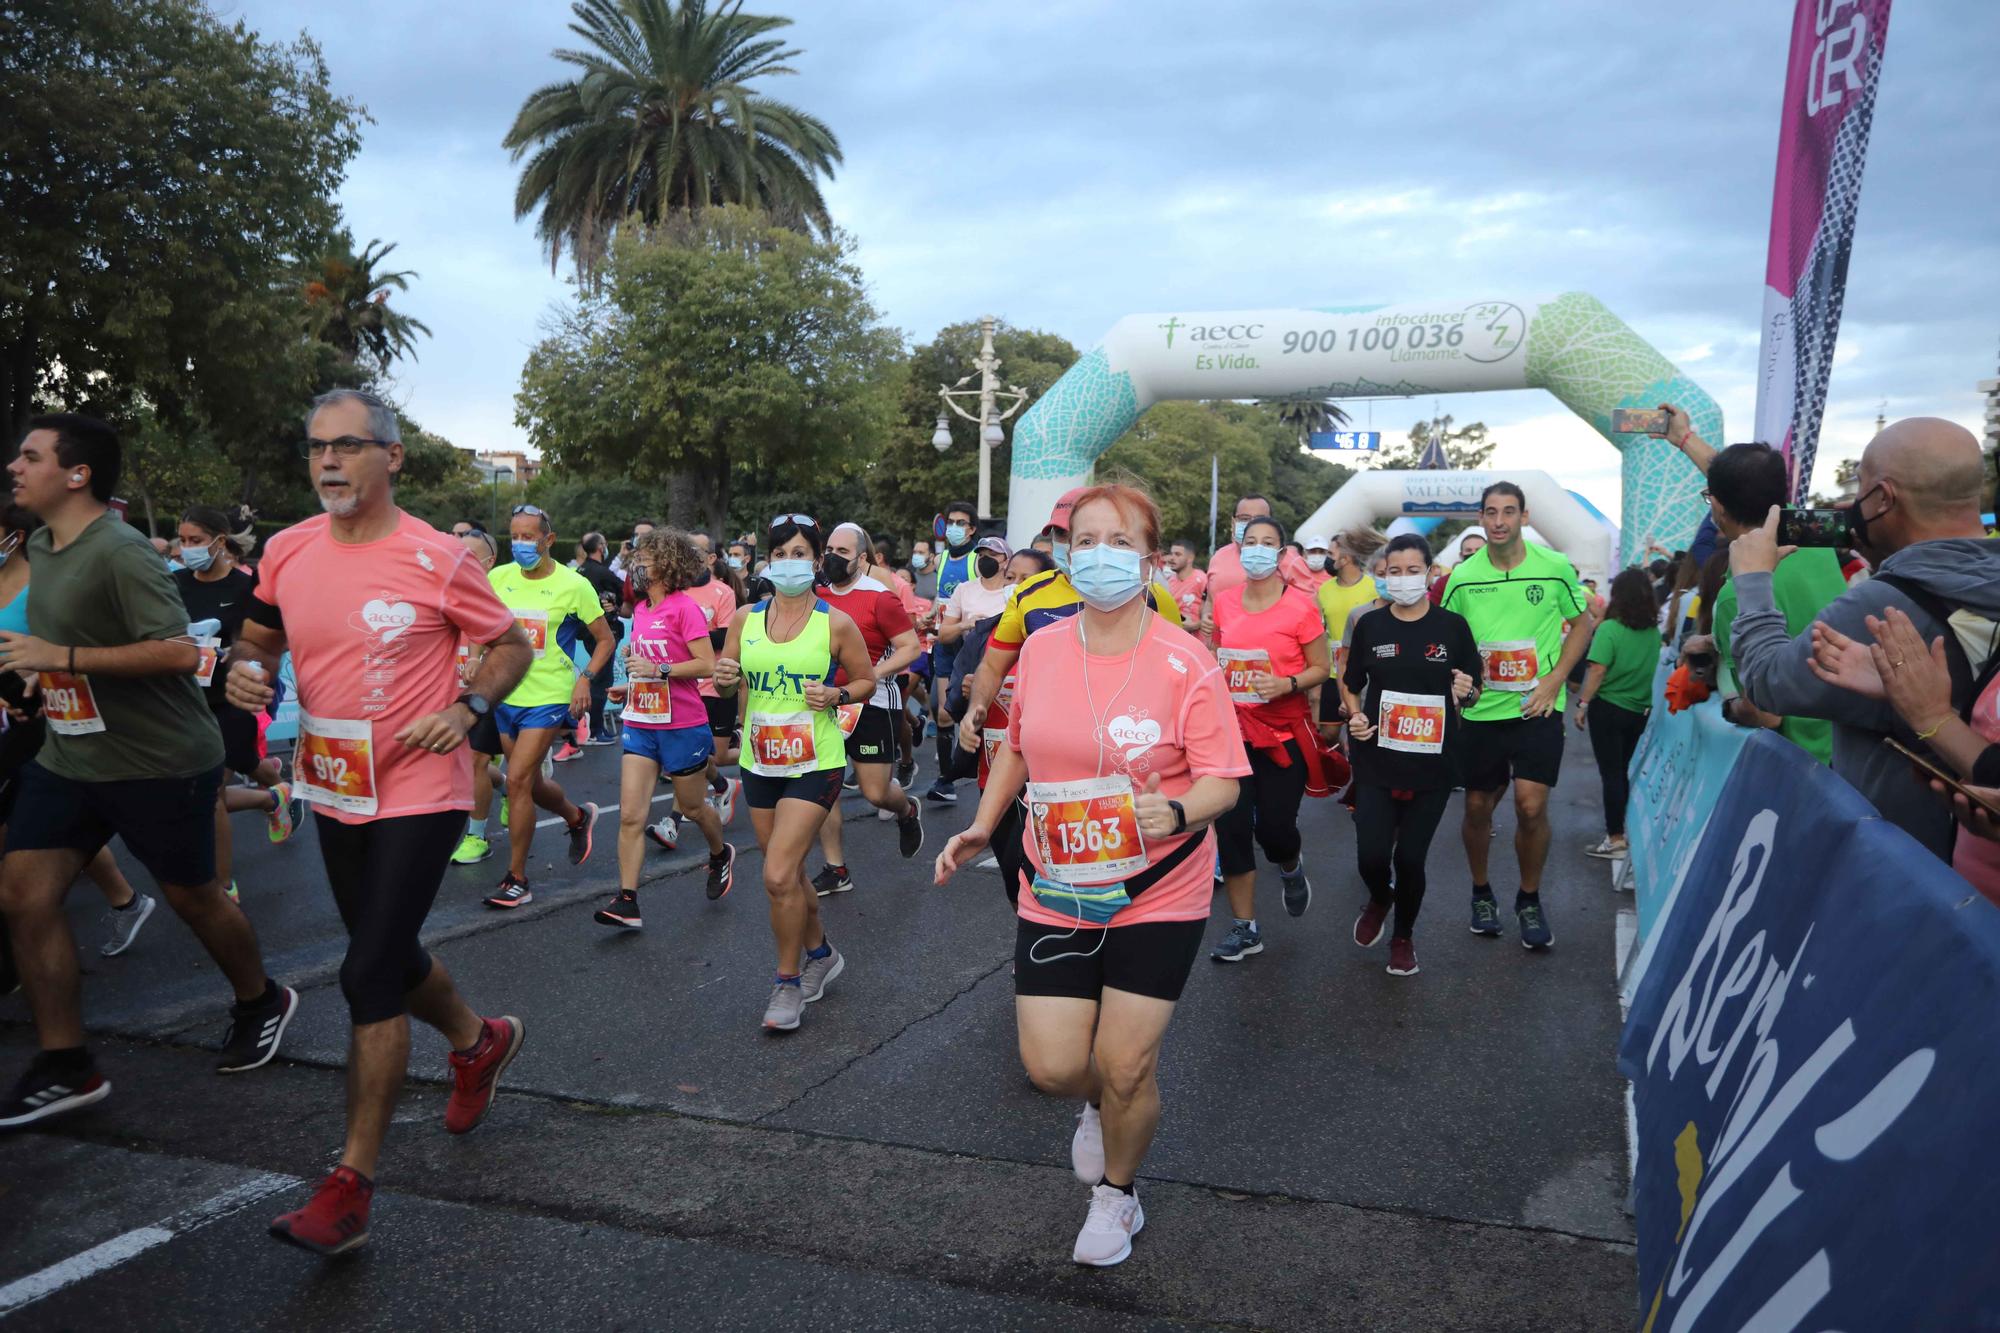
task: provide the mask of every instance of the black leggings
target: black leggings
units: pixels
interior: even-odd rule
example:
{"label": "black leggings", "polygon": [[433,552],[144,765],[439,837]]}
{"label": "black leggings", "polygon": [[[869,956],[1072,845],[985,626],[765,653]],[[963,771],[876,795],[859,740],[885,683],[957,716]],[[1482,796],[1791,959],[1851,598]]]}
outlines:
{"label": "black leggings", "polygon": [[418,937],[467,820],[465,811],[451,810],[347,824],[315,811],[319,845],[338,911],[350,938],[340,972],[340,984],[355,1026],[386,1021],[407,1013],[407,996],[429,976],[432,962]]}
{"label": "black leggings", "polygon": [[1430,844],[1452,793],[1447,788],[1419,791],[1403,801],[1393,797],[1389,788],[1359,781],[1353,784],[1359,872],[1374,902],[1394,905],[1393,937],[1409,939],[1426,891],[1426,862]]}
{"label": "black leggings", "polygon": [[1597,697],[1587,705],[1587,724],[1592,747],[1601,778],[1606,832],[1613,838],[1625,833],[1625,816],[1629,793],[1628,768],[1645,729],[1648,714],[1631,710]]}
{"label": "black leggings", "polygon": [[1248,749],[1251,775],[1239,781],[1239,800],[1217,823],[1221,867],[1225,876],[1251,873],[1256,869],[1255,846],[1261,846],[1268,861],[1282,868],[1294,864],[1301,854],[1302,838],[1296,821],[1308,777],[1302,752],[1295,741],[1285,742],[1290,764],[1283,767],[1261,749]]}

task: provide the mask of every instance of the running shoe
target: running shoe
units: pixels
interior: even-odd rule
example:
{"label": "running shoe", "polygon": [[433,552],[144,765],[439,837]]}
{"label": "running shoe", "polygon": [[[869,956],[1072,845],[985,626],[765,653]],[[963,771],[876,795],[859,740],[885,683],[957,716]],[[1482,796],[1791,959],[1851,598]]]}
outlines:
{"label": "running shoe", "polygon": [[1537,895],[1517,905],[1516,912],[1523,947],[1532,950],[1546,949],[1554,942],[1545,912]]}
{"label": "running shoe", "polygon": [[908,859],[915,857],[924,845],[925,838],[923,828],[921,803],[909,797],[906,812],[897,820],[899,829],[899,849],[903,858]]}
{"label": "running shoe", "polygon": [[832,894],[850,892],[854,886],[850,875],[845,868],[836,871],[832,866],[825,866],[815,876],[812,882],[817,896],[824,897]]}
{"label": "running shoe", "polygon": [[1104,1179],[1105,1162],[1101,1118],[1098,1108],[1086,1102],[1079,1113],[1071,1145],[1071,1162],[1077,1178],[1087,1184],[1096,1184]]}
{"label": "running shoe", "polygon": [[918,767],[918,760],[912,755],[898,763],[896,774],[898,783],[907,791],[914,783]]}
{"label": "running shoe", "polygon": [[491,908],[507,910],[522,907],[533,901],[529,883],[515,878],[509,871],[500,882],[495,892],[484,899],[484,904]]}
{"label": "running shoe", "polygon": [[274,1219],[269,1226],[271,1236],[327,1257],[350,1252],[368,1241],[368,1217],[374,1184],[352,1168],[342,1165],[328,1176],[303,1208]]}
{"label": "running shoe", "polygon": [[789,982],[780,981],[775,984],[763,1020],[763,1027],[768,1031],[792,1031],[799,1027],[805,1001],[802,980]]}
{"label": "running shoe", "polygon": [[1472,923],[1469,930],[1476,935],[1498,937],[1503,934],[1495,898],[1491,893],[1474,893],[1471,905]]}
{"label": "running shoe", "polygon": [[958,799],[955,783],[940,776],[931,786],[926,794],[927,799],[943,803],[956,803]]}
{"label": "running shoe", "polygon": [[844,971],[845,957],[835,948],[824,958],[815,959],[809,956],[804,957],[799,987],[803,1003],[811,1003],[823,998],[828,985]]}
{"label": "running shoe", "polygon": [[586,802],[582,808],[582,816],[577,825],[566,827],[569,849],[569,860],[572,865],[582,865],[590,855],[592,847],[592,832],[600,808],[593,802]]}
{"label": "running shoe", "polygon": [[452,1052],[448,1058],[454,1085],[445,1111],[445,1127],[451,1134],[464,1134],[474,1128],[483,1120],[497,1093],[497,1080],[517,1055],[525,1039],[525,1026],[517,1017],[505,1016],[482,1020],[484,1029],[481,1039],[469,1053]]}
{"label": "running shoe", "polygon": [[843,788],[848,791],[858,790],[859,786],[857,772],[850,766],[845,772],[843,779]]}
{"label": "running shoe", "polygon": [[572,743],[565,741],[551,755],[551,763],[561,763],[573,761],[581,756],[581,750]]}
{"label": "running shoe", "polygon": [[1263,951],[1260,929],[1245,922],[1236,921],[1220,943],[1211,950],[1211,960],[1219,962],[1235,962]]}
{"label": "running shoe", "polygon": [[1073,1259],[1076,1263],[1102,1267],[1112,1266],[1122,1262],[1131,1255],[1131,1239],[1143,1228],[1145,1216],[1135,1193],[1129,1194],[1108,1184],[1100,1183],[1093,1188],[1086,1222],[1079,1233],[1073,1251]]}
{"label": "running shoe", "polygon": [[600,924],[634,930],[642,928],[643,922],[636,891],[621,889],[610,905],[595,912],[592,919]]}
{"label": "running shoe", "polygon": [[736,809],[737,798],[742,786],[740,779],[725,779],[725,787],[720,793],[712,793],[709,803],[715,807],[721,821],[725,826],[732,820]]}
{"label": "running shoe", "polygon": [[677,812],[670,811],[659,820],[647,826],[646,833],[649,839],[662,848],[670,852],[677,850],[681,834],[681,818]]}
{"label": "running shoe", "polygon": [[608,727],[602,731],[593,731],[590,739],[585,742],[585,747],[590,748],[617,745],[621,743],[621,738],[615,734]]}
{"label": "running shoe", "polygon": [[274,800],[274,806],[267,816],[269,841],[274,844],[281,844],[289,839],[302,821],[304,813],[304,799],[293,795],[291,784],[279,781],[271,790]]}
{"label": "running shoe", "polygon": [[1624,841],[1615,842],[1608,836],[1598,843],[1585,848],[1585,855],[1601,859],[1623,859],[1629,855],[1629,847]]}
{"label": "running shoe", "polygon": [[499,820],[502,828],[508,827],[510,822],[508,797],[503,794],[500,798]]}
{"label": "running shoe", "polygon": [[710,856],[706,884],[706,895],[709,900],[714,901],[726,897],[733,886],[733,873],[736,851],[732,844],[726,844],[722,852]]}
{"label": "running shoe", "polygon": [[103,924],[109,937],[100,947],[100,956],[114,957],[124,952],[132,943],[157,906],[157,902],[152,896],[135,890],[135,901],[125,909],[107,908],[103,918]]}
{"label": "running shoe", "polygon": [[463,836],[451,859],[453,863],[463,865],[477,864],[490,858],[493,854],[490,842],[485,838],[468,834]]}
{"label": "running shoe", "polygon": [[1290,873],[1281,871],[1281,881],[1284,906],[1289,915],[1296,918],[1304,915],[1309,906],[1311,895],[1311,884],[1305,873],[1302,858],[1295,871]]}
{"label": "running shoe", "polygon": [[0,1129],[20,1127],[95,1103],[109,1095],[112,1086],[97,1069],[94,1061],[87,1054],[81,1063],[62,1067],[45,1053],[38,1053],[0,1106]]}
{"label": "running shoe", "polygon": [[223,1045],[221,1058],[215,1066],[217,1074],[247,1072],[268,1063],[276,1054],[285,1031],[297,1011],[299,1000],[297,992],[288,986],[279,986],[274,1000],[250,1005],[234,1004],[230,1009],[231,1023]]}
{"label": "running shoe", "polygon": [[1353,935],[1355,944],[1364,948],[1372,948],[1381,941],[1391,909],[1393,904],[1378,903],[1371,898],[1364,906],[1355,923]]}
{"label": "running shoe", "polygon": [[1411,940],[1406,938],[1392,938],[1390,942],[1389,961],[1386,970],[1391,976],[1409,976],[1417,974],[1420,970]]}

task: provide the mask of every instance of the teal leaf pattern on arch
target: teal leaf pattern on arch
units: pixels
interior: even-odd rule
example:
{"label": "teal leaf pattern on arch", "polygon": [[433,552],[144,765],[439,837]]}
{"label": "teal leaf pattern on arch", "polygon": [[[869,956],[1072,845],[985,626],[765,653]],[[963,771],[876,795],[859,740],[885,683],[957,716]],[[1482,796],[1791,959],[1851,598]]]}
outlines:
{"label": "teal leaf pattern on arch", "polygon": [[1100,452],[1133,425],[1140,413],[1137,394],[1128,373],[1111,369],[1106,349],[1100,345],[1076,362],[1022,417],[1013,435],[1012,473],[1024,479],[1055,479],[1086,473]]}
{"label": "teal leaf pattern on arch", "polygon": [[1594,297],[1584,293],[1567,293],[1541,305],[1530,324],[1526,357],[1527,383],[1546,388],[1623,454],[1621,497],[1621,564],[1638,560],[1648,535],[1669,546],[1686,546],[1705,513],[1699,473],[1672,447],[1652,438],[1614,435],[1609,428],[1613,409],[1649,409],[1669,400],[1686,409],[1697,432],[1712,442],[1723,438],[1722,413],[1710,396]]}

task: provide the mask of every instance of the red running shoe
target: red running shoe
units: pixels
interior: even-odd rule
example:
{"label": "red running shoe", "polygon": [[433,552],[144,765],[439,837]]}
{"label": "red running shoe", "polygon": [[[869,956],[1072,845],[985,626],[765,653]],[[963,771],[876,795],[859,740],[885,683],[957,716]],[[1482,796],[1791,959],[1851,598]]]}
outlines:
{"label": "red running shoe", "polygon": [[450,1053],[449,1060],[455,1085],[446,1107],[445,1126],[452,1134],[463,1134],[476,1127],[488,1111],[497,1092],[497,1080],[518,1053],[525,1037],[525,1027],[520,1019],[510,1016],[484,1020],[485,1031],[481,1041],[470,1054]]}
{"label": "red running shoe", "polygon": [[272,1236],[325,1256],[341,1255],[365,1244],[368,1239],[368,1217],[374,1186],[372,1182],[345,1164],[330,1174],[303,1208],[274,1219],[268,1228]]}
{"label": "red running shoe", "polygon": [[1411,940],[1393,938],[1390,942],[1390,960],[1386,969],[1389,974],[1397,976],[1408,976],[1417,974],[1420,970]]}
{"label": "red running shoe", "polygon": [[1372,947],[1381,941],[1386,927],[1386,923],[1392,904],[1378,904],[1371,898],[1365,905],[1354,926],[1354,942],[1364,948]]}

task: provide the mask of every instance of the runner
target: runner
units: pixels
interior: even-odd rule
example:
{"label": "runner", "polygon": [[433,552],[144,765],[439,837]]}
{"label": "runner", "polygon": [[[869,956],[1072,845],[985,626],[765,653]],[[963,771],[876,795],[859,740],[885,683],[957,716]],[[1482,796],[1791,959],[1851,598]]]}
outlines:
{"label": "runner", "polygon": [[1175,540],[1169,549],[1165,562],[1166,582],[1185,624],[1198,623],[1207,587],[1207,574],[1196,565],[1195,547],[1187,540]]}
{"label": "runner", "polygon": [[[816,573],[826,542],[814,519],[799,513],[774,518],[767,539],[774,596],[736,612],[714,673],[725,698],[740,694],[750,755],[743,785],[762,859],[776,958],[774,987],[762,1021],[766,1031],[791,1031],[799,1027],[804,1005],[824,997],[828,985],[844,970],[845,960],[825,935],[813,887],[804,879],[803,862],[816,832],[838,803],[847,757],[837,710],[874,691],[869,647],[852,619],[815,594]],[[844,673],[848,686],[831,684],[837,672]]]}
{"label": "runner", "polygon": [[[895,676],[917,656],[919,646],[914,627],[897,594],[881,582],[858,573],[863,554],[871,549],[865,531],[853,523],[842,523],[829,533],[821,560],[822,583],[817,595],[832,608],[846,614],[861,632],[873,669],[870,677],[877,682],[858,713],[847,713],[840,724],[849,729],[845,746],[863,796],[878,809],[897,815],[901,856],[915,857],[924,840],[920,806],[891,773],[896,749],[896,719],[901,710]],[[819,840],[826,863],[812,882],[818,896],[850,891],[854,885],[845,864],[841,816],[837,804],[826,811]],[[836,675],[834,685],[850,684],[845,675]]]}
{"label": "runner", "polygon": [[[723,775],[720,769],[738,761],[737,712],[733,701],[720,699],[715,690],[711,671],[694,680],[711,732],[710,754],[705,764],[706,800],[724,827],[733,819],[740,783]],[[690,584],[678,590],[694,602],[703,616],[711,646],[711,660],[725,638],[728,625],[742,599],[741,581],[729,565],[716,561],[708,535],[695,533],[688,536],[701,558],[701,569]],[[647,836],[669,852],[676,849],[680,841],[682,816],[678,809],[671,809],[647,829]]]}
{"label": "runner", "polygon": [[1337,568],[1333,555],[1334,545],[1332,539],[1323,535],[1307,534],[1298,543],[1311,576],[1311,587],[1307,590],[1316,596],[1320,587],[1335,577]]}
{"label": "runner", "polygon": [[[466,745],[473,756],[471,816],[459,844],[451,858],[454,864],[478,864],[493,855],[486,835],[499,774],[500,739],[496,720],[490,711],[475,722],[467,734]],[[460,535],[462,544],[482,573],[489,574],[497,559],[497,544],[484,529],[475,527]],[[478,645],[462,639],[458,648],[460,686],[469,689],[478,669]],[[507,812],[503,799],[501,823],[505,825]]]}
{"label": "runner", "polygon": [[[1254,518],[1271,516],[1271,504],[1265,496],[1252,494],[1240,498],[1235,506],[1231,542],[1216,550],[1208,560],[1203,617],[1201,624],[1203,641],[1213,643],[1212,607],[1220,593],[1243,584],[1247,577],[1240,558],[1240,550],[1247,524]],[[1286,584],[1312,594],[1316,585],[1312,573],[1299,553],[1286,549],[1281,552],[1278,574]]]}
{"label": "runner", "polygon": [[[1357,608],[1372,608],[1378,604],[1377,587],[1368,572],[1367,564],[1379,553],[1385,540],[1380,533],[1368,528],[1355,528],[1341,534],[1332,547],[1333,577],[1319,586],[1315,595],[1331,648],[1330,669],[1337,679],[1343,667],[1341,650],[1350,620]],[[1338,688],[1322,690],[1319,696],[1318,719],[1323,734],[1338,732],[1343,703]]]}
{"label": "runner", "polygon": [[[974,550],[974,579],[957,582],[937,614],[937,661],[950,662],[971,627],[1003,611],[1012,581],[1007,568],[1012,554],[1003,538],[994,536],[979,539]],[[957,795],[952,772],[956,765],[957,741],[955,720],[946,707],[945,688],[936,687],[937,754],[940,774],[926,795],[932,800],[955,804]],[[948,667],[937,674],[940,682],[951,674]]]}
{"label": "runner", "polygon": [[1428,542],[1413,533],[1391,538],[1385,552],[1391,605],[1364,613],[1356,623],[1341,682],[1350,712],[1358,867],[1369,896],[1354,926],[1354,941],[1365,949],[1378,944],[1393,910],[1388,973],[1401,977],[1418,973],[1412,932],[1425,892],[1428,849],[1454,788],[1459,782],[1467,726],[1461,714],[1478,698],[1483,665],[1471,629],[1459,614],[1432,606],[1427,593]]}
{"label": "runner", "polygon": [[110,426],[89,417],[65,413],[34,416],[11,464],[15,500],[46,524],[27,540],[35,572],[26,633],[0,633],[0,669],[36,674],[49,732],[41,751],[20,770],[0,889],[15,961],[34,1016],[41,1050],[0,1107],[0,1129],[30,1123],[101,1100],[111,1089],[85,1044],[76,948],[61,904],[71,883],[113,836],[121,837],[216,964],[236,997],[217,1073],[244,1072],[269,1062],[298,1008],[298,994],[267,977],[254,929],[216,877],[213,810],[221,783],[223,747],[215,722],[193,678],[200,652],[188,638],[186,612],[150,542],[108,508],[121,471],[121,444]]}
{"label": "runner", "polygon": [[1261,517],[1250,520],[1238,542],[1247,582],[1224,591],[1214,601],[1217,653],[1248,756],[1251,773],[1240,782],[1238,801],[1217,825],[1220,862],[1233,920],[1231,929],[1209,954],[1216,962],[1237,962],[1264,949],[1254,907],[1257,846],[1280,870],[1284,908],[1293,918],[1303,916],[1311,900],[1311,885],[1304,868],[1297,816],[1310,777],[1319,774],[1321,761],[1307,696],[1330,672],[1327,639],[1317,604],[1309,594],[1285,585],[1277,574],[1284,533],[1276,519]]}
{"label": "runner", "polygon": [[1576,573],[1566,558],[1522,538],[1530,517],[1520,487],[1502,480],[1484,488],[1481,519],[1487,542],[1451,571],[1442,606],[1466,619],[1478,644],[1486,689],[1466,711],[1462,778],[1466,790],[1462,837],[1473,878],[1472,932],[1497,938],[1502,930],[1489,876],[1492,813],[1512,778],[1517,824],[1515,846],[1521,879],[1515,907],[1524,948],[1548,948],[1554,941],[1539,891],[1550,838],[1546,799],[1559,776],[1564,743],[1565,679],[1587,649],[1589,623]]}
{"label": "runner", "polygon": [[[190,623],[213,621],[219,626],[202,644],[202,662],[196,676],[223,738],[225,757],[224,785],[215,811],[218,874],[234,897],[233,842],[229,814],[253,809],[267,816],[269,841],[280,844],[290,838],[303,811],[303,802],[294,797],[277,760],[261,756],[256,718],[227,702],[223,670],[218,670],[239,632],[256,579],[239,565],[241,553],[229,533],[229,521],[220,509],[199,505],[183,514],[178,529],[183,567],[173,577]],[[235,786],[236,775],[249,776],[259,787]]]}
{"label": "runner", "polygon": [[[418,941],[470,803],[472,759],[462,747],[469,728],[528,670],[528,640],[462,544],[399,509],[392,488],[404,456],[395,411],[373,394],[343,388],[315,399],[302,445],[324,513],[277,534],[267,545],[253,602],[227,676],[231,702],[250,711],[268,706],[281,652],[291,652],[301,714],[294,780],[313,805],[321,858],[350,943],[339,974],[351,1021],[346,1136],[339,1164],[303,1208],[272,1220],[271,1235],[324,1255],[343,1253],[365,1243],[379,1152],[408,1069],[411,1013],[448,1039],[454,1086],[443,1117],[449,1133],[465,1134],[482,1120],[526,1032],[518,1017],[482,1018],[462,1000],[448,971]],[[457,650],[461,636],[486,647],[470,692],[458,687]]]}
{"label": "runner", "polygon": [[[885,543],[870,543],[867,533],[856,525],[861,551],[857,564],[862,577],[873,579],[895,595],[914,633],[917,652],[897,673],[878,672],[881,678],[894,683],[891,719],[895,736],[895,781],[906,790],[913,786],[917,768],[916,739],[906,701],[916,683],[912,677],[913,671],[928,652],[928,646],[914,628],[923,612],[911,581],[894,568]],[[878,808],[878,816],[885,820],[898,818],[902,807],[892,802]],[[854,608],[842,607],[854,615]]]}
{"label": "runner", "polygon": [[1211,825],[1236,804],[1239,779],[1250,772],[1220,671],[1195,639],[1148,609],[1149,565],[1158,558],[1160,512],[1143,490],[1117,485],[1086,489],[1074,502],[1071,563],[1088,608],[1058,628],[1032,636],[1020,652],[1013,716],[975,820],[937,858],[935,878],[940,885],[989,845],[1005,810],[1025,788],[1034,817],[1023,845],[1031,872],[1019,901],[1014,976],[1019,1047],[1029,1076],[1044,1093],[1084,1101],[1070,1146],[1073,1170],[1092,1189],[1089,1212],[1071,1253],[1075,1262],[1104,1267],[1124,1261],[1145,1219],[1134,1185],[1160,1117],[1156,1070],[1163,1038],[1201,943],[1210,906]]}
{"label": "runner", "polygon": [[[542,761],[562,733],[589,706],[590,678],[606,665],[616,643],[590,582],[549,557],[555,535],[547,514],[534,505],[516,505],[510,523],[512,563],[495,567],[488,577],[492,587],[526,633],[534,660],[511,694],[493,710],[505,755],[508,804],[509,868],[493,894],[484,900],[487,907],[511,910],[533,901],[526,868],[535,832],[537,806],[561,817],[566,829],[570,864],[582,864],[590,855],[597,804],[574,805],[552,779],[544,775]],[[579,674],[557,630],[571,614],[583,623],[595,641],[587,667]]]}
{"label": "runner", "polygon": [[[709,574],[707,560],[685,533],[658,528],[639,541],[628,557],[635,583],[644,593],[633,611],[633,628],[627,664],[627,700],[622,723],[621,799],[618,850],[620,890],[613,902],[593,916],[598,923],[638,930],[643,925],[637,892],[644,856],[645,819],[661,775],[670,779],[680,818],[694,820],[710,850],[706,895],[712,902],[728,894],[733,881],[734,848],[723,841],[719,813],[706,802],[706,776],[713,743],[708,717],[695,681],[713,675],[715,656],[704,608],[686,591]],[[678,844],[679,822],[672,829]]]}

